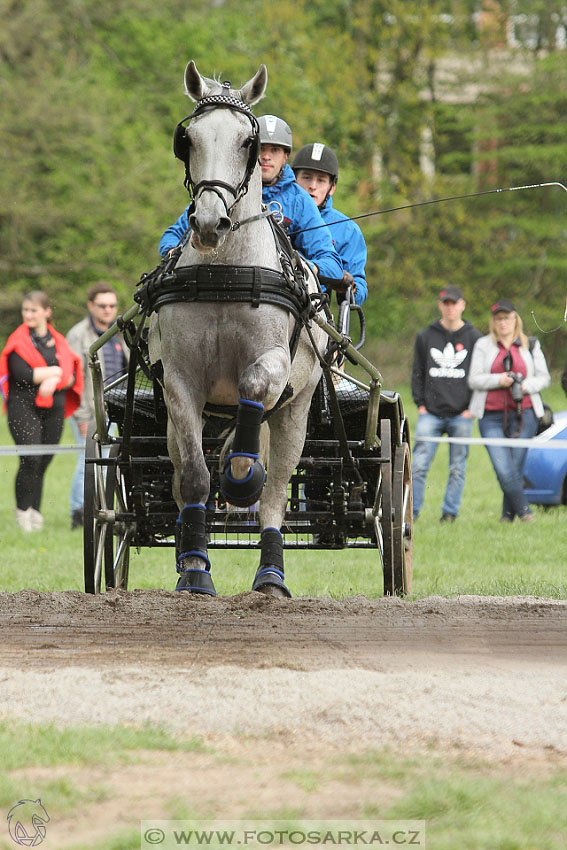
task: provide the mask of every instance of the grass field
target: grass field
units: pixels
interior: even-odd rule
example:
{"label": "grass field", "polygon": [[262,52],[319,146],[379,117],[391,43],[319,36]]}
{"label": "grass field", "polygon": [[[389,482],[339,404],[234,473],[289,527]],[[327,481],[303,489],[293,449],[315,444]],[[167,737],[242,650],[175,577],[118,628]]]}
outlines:
{"label": "grass field", "polygon": [[[415,527],[413,599],[435,594],[535,595],[566,599],[567,587],[564,565],[566,507],[536,508],[537,524],[500,526],[501,494],[484,446],[471,446],[461,515],[454,525],[439,524],[440,509],[448,468],[448,446],[440,445],[429,475],[425,507]],[[0,491],[0,589],[13,592],[27,587],[42,591],[82,589],[82,532],[70,532],[68,498],[75,461],[75,455],[56,455],[46,475],[42,509],[46,522],[44,534],[24,534],[15,526],[13,486],[17,457],[0,457],[1,482]],[[362,593],[370,597],[382,595],[382,583],[377,552],[286,552],[286,577],[295,595],[343,597]],[[145,549],[131,556],[130,588],[173,588],[176,580],[173,551]],[[212,556],[215,582],[220,593],[226,595],[249,589],[258,556],[252,553],[213,551]],[[545,398],[556,411],[567,406],[556,380],[555,389],[547,392]],[[411,425],[415,419],[415,409],[407,386],[400,389]],[[0,446],[12,443],[4,416],[0,421]],[[63,442],[73,443],[70,427],[66,425]]]}
{"label": "grass field", "polygon": [[[284,765],[270,775],[278,787],[280,803],[260,812],[253,799],[240,812],[237,819],[271,821],[295,830],[309,828],[308,820],[335,821],[329,810],[329,793],[356,792],[361,796],[351,818],[363,821],[426,821],[426,848],[441,850],[563,850],[566,824],[564,800],[566,772],[558,770],[521,771],[476,759],[442,758],[434,753],[417,755],[370,750],[364,753],[330,753],[316,764],[291,770]],[[51,816],[45,846],[51,848],[50,833],[64,835],[66,850],[137,850],[140,846],[139,821],[159,816],[176,820],[237,820],[235,813],[227,817],[227,806],[235,803],[202,794],[195,787],[187,802],[181,787],[177,793],[165,792],[127,803],[128,789],[115,784],[122,770],[130,775],[137,770],[159,773],[165,764],[173,764],[179,776],[222,773],[237,782],[247,771],[248,753],[257,751],[257,742],[242,740],[242,747],[229,754],[196,738],[173,738],[157,728],[139,730],[119,728],[59,730],[52,726],[0,725],[0,742],[6,774],[0,782],[0,809],[9,810],[16,800],[29,798],[31,785]],[[261,783],[268,773],[262,756],[253,764],[252,783]],[[123,807],[122,826],[108,824],[106,831],[99,820]],[[16,846],[0,826],[0,850]]]}
{"label": "grass field", "polygon": [[[173,736],[158,728],[127,729],[117,722],[105,728],[59,729],[50,725],[0,721],[0,747],[4,769],[0,777],[0,803],[5,827],[0,829],[0,850],[15,846],[7,834],[5,815],[18,799],[43,799],[55,830],[63,830],[66,850],[133,850],[140,847],[139,820],[155,816],[175,818],[225,818],[227,801],[216,790],[213,777],[222,775],[233,788],[274,786],[274,808],[260,811],[251,792],[249,805],[233,806],[232,817],[304,821],[310,818],[331,818],[335,799],[354,794],[351,816],[369,820],[425,819],[428,848],[439,850],[564,850],[566,829],[565,802],[567,775],[563,761],[507,763],[485,761],[465,752],[461,756],[415,751],[408,740],[405,753],[373,750],[314,756],[295,742],[296,767],[290,769],[286,760],[275,774],[269,741],[241,738],[216,744],[187,735]],[[498,522],[501,495],[484,447],[472,447],[461,516],[455,525],[439,524],[440,505],[447,472],[447,446],[441,446],[430,474],[426,505],[415,528],[414,598],[437,594],[536,595],[567,598],[564,564],[566,508],[538,509],[536,525],[501,526]],[[43,509],[47,525],[43,535],[25,535],[18,530],[13,519],[13,483],[17,458],[0,457],[0,590],[13,592],[27,587],[42,591],[82,589],[82,536],[69,528],[68,496],[75,459],[71,454],[56,457],[47,474]],[[295,595],[381,596],[382,588],[377,554],[323,553],[288,553],[286,575]],[[132,557],[131,587],[174,588],[173,550],[144,551]],[[214,553],[215,582],[221,594],[233,594],[249,588],[257,557],[238,552]],[[130,787],[133,775],[155,780],[161,770],[187,781],[174,792],[171,781],[144,795]],[[567,406],[560,390],[545,394],[556,411]],[[0,445],[11,444],[4,417],[0,421]],[[401,390],[411,422],[415,415],[407,387]],[[212,777],[213,787],[201,797],[201,776]],[[67,426],[63,442],[73,442]],[[298,788],[300,802],[289,803]]]}

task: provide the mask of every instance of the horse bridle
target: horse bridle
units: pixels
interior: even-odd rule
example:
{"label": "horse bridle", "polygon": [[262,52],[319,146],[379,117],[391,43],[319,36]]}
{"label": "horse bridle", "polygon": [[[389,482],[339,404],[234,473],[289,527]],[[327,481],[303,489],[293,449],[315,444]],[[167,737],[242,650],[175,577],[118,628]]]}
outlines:
{"label": "horse bridle", "polygon": [[[221,84],[224,90],[221,94],[207,96],[199,100],[192,114],[186,117],[179,122],[175,129],[173,145],[174,153],[185,165],[185,177],[184,184],[190,193],[194,205],[203,191],[211,191],[217,194],[223,202],[228,218],[236,205],[247,192],[252,174],[256,166],[259,157],[260,141],[259,123],[247,103],[229,94],[231,86],[230,81],[226,81]],[[249,153],[244,176],[239,185],[235,187],[221,180],[203,180],[195,184],[192,178],[190,170],[190,146],[185,123],[214,108],[226,108],[241,112],[250,120],[252,133],[248,140]],[[228,191],[234,198],[233,202],[229,205],[220,189]]]}

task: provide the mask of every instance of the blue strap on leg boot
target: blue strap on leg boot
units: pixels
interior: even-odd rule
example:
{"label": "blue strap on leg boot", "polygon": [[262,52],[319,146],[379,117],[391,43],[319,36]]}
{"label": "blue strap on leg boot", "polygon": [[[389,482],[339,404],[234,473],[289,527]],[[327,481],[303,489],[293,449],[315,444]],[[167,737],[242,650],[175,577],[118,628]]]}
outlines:
{"label": "blue strap on leg boot", "polygon": [[[200,503],[183,506],[176,524],[176,537],[177,571],[180,575],[176,588],[177,592],[181,590],[215,596],[217,595],[210,573],[210,562],[207,555],[206,515],[206,507]],[[203,568],[183,568],[183,560],[190,557],[199,557],[203,562]]]}
{"label": "blue strap on leg boot", "polygon": [[[248,507],[254,504],[260,497],[265,481],[265,469],[259,460],[260,428],[264,410],[263,404],[245,399],[239,399],[236,426],[230,453],[226,460],[225,466],[220,475],[220,488],[223,495],[230,504],[241,507]],[[233,457],[247,457],[254,461],[247,476],[243,479],[236,479],[232,476],[230,462]]]}
{"label": "blue strap on leg boot", "polygon": [[292,594],[284,583],[284,575],[283,546],[281,533],[277,528],[267,527],[261,533],[261,560],[251,589],[258,591],[265,587],[270,586],[280,588],[287,597],[291,598]]}

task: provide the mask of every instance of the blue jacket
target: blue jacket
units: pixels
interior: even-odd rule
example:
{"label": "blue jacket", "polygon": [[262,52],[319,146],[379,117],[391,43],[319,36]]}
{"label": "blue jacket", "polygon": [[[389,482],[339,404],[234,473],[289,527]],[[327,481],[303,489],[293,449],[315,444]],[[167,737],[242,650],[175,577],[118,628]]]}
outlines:
{"label": "blue jacket", "polygon": [[[321,275],[335,279],[343,279],[343,266],[340,258],[334,247],[330,231],[325,227],[320,227],[325,223],[314,201],[305,190],[296,183],[294,174],[290,166],[286,165],[281,179],[275,185],[262,188],[262,197],[265,204],[275,200],[281,204],[284,218],[284,228],[290,232],[312,227],[321,228],[299,233],[291,237],[293,245],[311,262],[317,265]],[[188,221],[187,208],[175,223],[164,232],[159,244],[159,253],[163,256],[172,248],[176,246],[189,227]]]}
{"label": "blue jacket", "polygon": [[365,275],[365,266],[367,259],[367,250],[364,238],[359,226],[342,213],[333,208],[332,198],[330,195],[320,213],[326,223],[344,221],[344,224],[337,224],[329,228],[334,242],[335,248],[343,263],[344,268],[353,276],[356,287],[355,299],[356,305],[362,305],[367,298],[368,290]]}

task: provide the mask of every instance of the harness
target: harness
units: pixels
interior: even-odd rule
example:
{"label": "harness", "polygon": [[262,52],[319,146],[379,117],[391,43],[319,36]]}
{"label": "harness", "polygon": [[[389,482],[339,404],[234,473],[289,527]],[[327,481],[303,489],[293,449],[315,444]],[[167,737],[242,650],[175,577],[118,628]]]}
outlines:
{"label": "harness", "polygon": [[[192,206],[204,191],[211,191],[216,193],[223,202],[228,218],[236,205],[247,192],[250,180],[259,156],[260,146],[260,134],[259,125],[248,104],[230,94],[231,82],[226,80],[222,85],[223,93],[216,95],[210,95],[203,98],[198,102],[193,112],[177,124],[174,134],[173,145],[174,154],[185,164],[185,177],[184,184],[192,197]],[[251,136],[246,140],[249,152],[245,173],[240,183],[236,187],[219,180],[203,180],[195,184],[191,175],[190,164],[190,142],[187,135],[187,128],[184,123],[193,119],[214,108],[227,108],[244,114],[251,124]],[[225,189],[233,196],[234,200],[229,207],[219,188]]]}
{"label": "harness", "polygon": [[[145,318],[153,312],[158,312],[165,305],[175,303],[249,303],[252,309],[266,303],[280,307],[293,315],[295,324],[289,343],[291,360],[295,356],[302,327],[310,327],[312,317],[320,310],[327,306],[328,298],[318,286],[318,292],[311,295],[307,288],[304,269],[300,256],[294,249],[285,231],[277,219],[279,212],[263,205],[260,213],[249,218],[231,223],[233,232],[244,225],[263,218],[268,220],[275,238],[282,271],[252,266],[207,265],[176,266],[191,231],[188,231],[178,245],[168,253],[158,266],[141,277],[133,297],[141,307]],[[179,122],[175,130],[173,146],[175,155],[185,163],[185,184],[192,198],[191,208],[204,191],[213,191],[222,198],[228,218],[240,199],[246,194],[259,154],[259,125],[247,104],[230,94],[230,82],[224,82],[222,94],[208,96],[199,101],[193,113]],[[190,171],[190,145],[186,133],[185,122],[212,108],[226,108],[243,112],[251,122],[252,134],[249,141],[249,154],[243,179],[236,188],[217,180],[194,182]],[[263,418],[273,413],[294,393],[288,385],[276,404]],[[219,189],[228,190],[235,199],[229,207]]]}
{"label": "harness", "polygon": [[[248,303],[255,309],[261,304],[270,304],[281,307],[291,313],[296,321],[297,337],[300,330],[299,325],[307,324],[328,298],[322,291],[310,295],[306,286],[304,270],[299,255],[292,247],[287,236],[272,214],[268,214],[268,219],[278,243],[278,255],[282,268],[282,272],[262,267],[217,265],[176,266],[182,250],[182,244],[173,249],[155,269],[142,276],[133,297],[147,315],[158,311],[163,305],[179,302]],[[297,345],[296,339],[292,353]]]}

